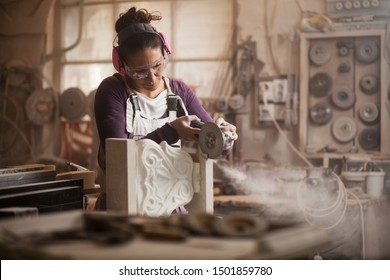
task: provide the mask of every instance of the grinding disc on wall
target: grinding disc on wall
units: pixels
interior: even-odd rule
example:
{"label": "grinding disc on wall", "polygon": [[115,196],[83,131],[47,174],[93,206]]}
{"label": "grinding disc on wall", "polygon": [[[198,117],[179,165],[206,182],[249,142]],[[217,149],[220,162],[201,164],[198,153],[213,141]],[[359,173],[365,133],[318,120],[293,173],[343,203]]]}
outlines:
{"label": "grinding disc on wall", "polygon": [[329,74],[322,72],[316,74],[311,78],[310,79],[309,83],[310,93],[318,97],[322,97],[326,96],[332,87],[333,81],[332,83],[332,79]]}
{"label": "grinding disc on wall", "polygon": [[311,120],[316,124],[323,125],[327,123],[331,120],[332,116],[332,110],[328,103],[327,102],[323,102],[321,101],[309,108],[309,115]]}
{"label": "grinding disc on wall", "polygon": [[331,48],[329,43],[325,41],[319,41],[314,43],[313,43],[309,51],[309,57],[312,63],[316,64],[317,65],[322,65],[328,62],[331,58]]}
{"label": "grinding disc on wall", "polygon": [[35,90],[27,99],[25,103],[25,111],[28,118],[31,122],[37,125],[41,126],[49,123],[53,120],[56,106],[54,92],[49,89],[44,90]]}
{"label": "grinding disc on wall", "polygon": [[355,94],[348,88],[342,88],[333,92],[331,96],[331,99],[334,105],[340,109],[341,109],[345,110],[350,108],[355,104],[356,98]]}
{"label": "grinding disc on wall", "polygon": [[378,148],[379,144],[379,134],[376,128],[369,127],[362,130],[359,135],[359,143],[362,148],[366,150],[372,150]]}
{"label": "grinding disc on wall", "polygon": [[340,142],[348,142],[352,140],[355,136],[357,132],[357,126],[355,122],[352,118],[348,117],[340,117],[336,119],[332,125],[332,133],[335,138]]}
{"label": "grinding disc on wall", "polygon": [[240,94],[235,94],[230,97],[228,101],[229,106],[231,109],[236,111],[240,109],[245,106],[245,101],[244,97]]}
{"label": "grinding disc on wall", "polygon": [[358,112],[359,116],[364,123],[371,124],[376,122],[377,120],[378,122],[379,112],[378,107],[373,103],[367,103],[365,104],[359,108]]}
{"label": "grinding disc on wall", "polygon": [[78,88],[69,88],[63,92],[60,96],[60,111],[62,116],[71,122],[75,122],[79,121],[84,117],[87,112],[87,99],[84,93]]}
{"label": "grinding disc on wall", "polygon": [[380,82],[379,78],[375,75],[369,74],[365,75],[360,79],[360,87],[362,91],[366,94],[370,95],[375,93],[379,90],[380,86]]}
{"label": "grinding disc on wall", "polygon": [[356,56],[357,60],[363,63],[371,63],[378,59],[379,55],[379,47],[373,40],[367,39],[361,42],[361,43],[357,45],[356,50]]}

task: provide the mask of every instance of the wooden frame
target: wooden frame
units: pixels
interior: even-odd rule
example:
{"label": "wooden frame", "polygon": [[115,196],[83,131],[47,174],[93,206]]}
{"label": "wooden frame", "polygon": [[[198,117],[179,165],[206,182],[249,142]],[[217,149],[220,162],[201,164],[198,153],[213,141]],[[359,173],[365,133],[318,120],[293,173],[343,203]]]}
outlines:
{"label": "wooden frame", "polygon": [[[308,109],[310,105],[310,100],[309,84],[311,75],[315,66],[311,65],[309,56],[310,44],[312,40],[319,40],[328,41],[336,39],[351,38],[358,40],[365,37],[373,37],[378,38],[380,51],[378,64],[379,66],[380,90],[378,99],[379,115],[380,120],[377,126],[380,132],[380,143],[378,148],[371,151],[359,149],[358,152],[348,152],[347,145],[339,144],[340,150],[344,147],[346,148],[345,152],[326,152],[328,158],[357,157],[370,156],[374,158],[390,158],[390,137],[387,131],[390,126],[390,106],[387,92],[388,88],[387,75],[388,71],[386,63],[386,29],[377,27],[367,28],[359,30],[342,30],[326,32],[301,33],[300,50],[300,91],[299,128],[300,150],[309,158],[324,158],[325,152],[313,149],[308,149],[308,143],[314,139],[309,135],[310,129],[315,129],[310,124]],[[358,119],[356,105],[346,113],[353,118]],[[317,131],[317,140],[328,136],[324,132],[328,130]],[[354,91],[356,94],[357,81],[353,81]],[[365,97],[361,102],[367,101],[369,97]],[[358,132],[353,141],[357,142]],[[336,116],[341,116],[344,112],[339,112]],[[358,129],[362,128],[362,124],[358,124]],[[324,70],[330,70],[324,65]],[[357,97],[357,105],[359,101],[359,97]],[[315,143],[318,144],[317,149],[321,143]],[[335,73],[330,74],[335,75]]]}

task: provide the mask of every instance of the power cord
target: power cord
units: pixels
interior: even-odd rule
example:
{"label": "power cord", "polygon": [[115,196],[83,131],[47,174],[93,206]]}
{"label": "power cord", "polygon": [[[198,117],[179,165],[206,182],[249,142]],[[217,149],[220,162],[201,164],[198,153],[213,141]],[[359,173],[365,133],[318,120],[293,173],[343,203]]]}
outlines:
{"label": "power cord", "polygon": [[[311,216],[316,217],[324,217],[331,214],[336,211],[340,204],[344,201],[344,207],[341,215],[339,219],[332,225],[321,229],[329,230],[337,226],[341,222],[345,215],[347,207],[347,202],[348,194],[350,194],[355,198],[359,205],[361,220],[362,244],[362,259],[366,258],[365,230],[365,224],[364,217],[363,206],[360,199],[352,192],[346,189],[345,185],[340,178],[336,173],[332,172],[332,174],[337,180],[338,184],[338,196],[334,204],[324,209],[320,209],[308,208],[304,207],[302,203],[300,204],[305,216],[307,222],[312,225],[317,226],[307,219],[307,217],[309,210],[318,214]],[[293,151],[310,167],[313,168],[313,164],[300,152],[288,138],[279,125],[272,114],[267,101],[267,95],[264,91],[263,96],[264,109],[268,112],[271,119],[273,123],[282,137]],[[318,252],[314,259],[322,259]],[[299,196],[299,187],[298,190],[298,202],[302,202]]]}

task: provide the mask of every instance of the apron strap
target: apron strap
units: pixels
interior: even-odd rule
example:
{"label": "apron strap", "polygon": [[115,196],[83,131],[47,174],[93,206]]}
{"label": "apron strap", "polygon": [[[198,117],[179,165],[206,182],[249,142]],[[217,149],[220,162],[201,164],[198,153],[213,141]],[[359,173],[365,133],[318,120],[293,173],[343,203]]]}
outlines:
{"label": "apron strap", "polygon": [[171,93],[167,95],[167,102],[168,108],[169,120],[170,122],[175,120],[177,117],[177,104],[178,100],[177,96]]}
{"label": "apron strap", "polygon": [[[138,95],[131,90],[128,86],[124,78],[122,77],[125,85],[128,96],[126,107],[126,129],[128,133],[128,138],[134,138],[134,119],[141,117],[141,112],[139,104],[139,100]],[[163,77],[166,86],[168,91],[167,100],[168,118],[170,123],[177,118],[178,102],[183,109],[185,114],[188,115],[188,113],[180,97],[174,94],[171,90],[169,83],[169,78]]]}
{"label": "apron strap", "polygon": [[130,97],[131,97],[132,101],[132,102],[134,109],[135,112],[140,111],[140,108],[137,94],[133,93],[132,93]]}
{"label": "apron strap", "polygon": [[126,129],[128,133],[128,137],[129,139],[133,139],[134,135],[134,120],[135,118],[139,118],[141,114],[140,109],[138,98],[137,94],[131,92],[130,96],[127,101],[126,108]]}
{"label": "apron strap", "polygon": [[121,76],[123,82],[125,86],[125,87],[128,97],[126,104],[126,129],[128,133],[128,139],[132,139],[134,136],[133,124],[135,116],[140,116],[140,108],[138,100],[138,96],[130,89],[126,81],[124,76]]}

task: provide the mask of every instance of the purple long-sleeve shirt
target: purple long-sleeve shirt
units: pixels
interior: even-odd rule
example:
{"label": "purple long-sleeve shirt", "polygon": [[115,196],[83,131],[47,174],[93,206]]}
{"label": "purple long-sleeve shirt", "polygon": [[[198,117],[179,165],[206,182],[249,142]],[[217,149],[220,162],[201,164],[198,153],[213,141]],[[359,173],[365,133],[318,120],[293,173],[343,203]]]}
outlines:
{"label": "purple long-sleeve shirt", "polygon": [[[96,92],[94,106],[96,123],[102,149],[105,150],[105,139],[110,138],[128,138],[128,134],[126,130],[126,105],[128,96],[124,82],[119,73],[117,73],[112,76],[108,77],[101,82]],[[206,122],[213,121],[211,117],[205,110],[192,90],[184,82],[174,79],[168,79],[172,92],[178,96],[180,96],[189,115],[196,115],[201,121]],[[180,137],[172,126],[166,124],[145,136],[145,137],[158,143],[165,141],[170,144],[176,143]],[[185,114],[181,107],[178,106],[177,117],[182,116]]]}

